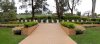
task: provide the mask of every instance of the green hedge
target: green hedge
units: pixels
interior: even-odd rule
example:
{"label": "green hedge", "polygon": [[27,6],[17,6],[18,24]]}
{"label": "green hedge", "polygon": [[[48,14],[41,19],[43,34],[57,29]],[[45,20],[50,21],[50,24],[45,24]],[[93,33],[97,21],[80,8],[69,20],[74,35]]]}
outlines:
{"label": "green hedge", "polygon": [[100,24],[100,22],[96,21],[91,21],[89,22],[76,22],[74,23],[81,24]]}
{"label": "green hedge", "polygon": [[[63,16],[60,20],[60,21],[64,20],[65,21],[69,20],[71,23],[73,19],[75,22],[75,23],[82,24],[100,24],[99,21],[100,23],[100,18],[94,18],[96,19],[90,18],[85,18],[87,17],[83,18],[85,17],[75,16]],[[46,23],[47,18],[48,19],[50,23],[53,19],[55,23],[56,22],[58,22],[55,20],[59,18],[56,16],[35,16],[34,19],[38,20],[40,23],[42,19],[44,23],[45,21]],[[82,19],[84,22],[81,22]],[[24,20],[26,19],[20,18]],[[76,21],[79,20],[79,22]],[[88,21],[90,22],[85,22]],[[32,18],[31,20],[33,20]],[[27,18],[27,20],[28,20],[28,19]]]}
{"label": "green hedge", "polygon": [[69,19],[76,20],[74,19],[83,20],[89,20],[89,18],[85,18],[78,16],[63,16],[62,20],[63,19]]}
{"label": "green hedge", "polygon": [[69,28],[75,28],[75,23],[67,22],[61,22],[61,26],[62,25]]}
{"label": "green hedge", "polygon": [[25,23],[24,24],[25,27],[30,27],[38,24],[38,22],[27,22]]}

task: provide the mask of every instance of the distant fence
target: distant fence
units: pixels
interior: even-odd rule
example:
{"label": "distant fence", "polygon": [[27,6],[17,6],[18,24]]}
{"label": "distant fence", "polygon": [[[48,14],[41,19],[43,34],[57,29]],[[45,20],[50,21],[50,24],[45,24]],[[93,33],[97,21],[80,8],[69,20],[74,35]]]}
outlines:
{"label": "distant fence", "polygon": [[[33,22],[31,21],[42,23],[59,23],[61,21],[57,19],[53,20],[55,19],[44,19],[46,20],[42,19],[41,20],[37,20],[33,19],[35,20],[27,19],[20,19],[22,20],[17,20],[17,22],[22,22],[20,23],[29,22]],[[85,20],[61,20],[62,22],[66,22],[64,21],[69,22],[90,22],[87,20],[83,21]]]}

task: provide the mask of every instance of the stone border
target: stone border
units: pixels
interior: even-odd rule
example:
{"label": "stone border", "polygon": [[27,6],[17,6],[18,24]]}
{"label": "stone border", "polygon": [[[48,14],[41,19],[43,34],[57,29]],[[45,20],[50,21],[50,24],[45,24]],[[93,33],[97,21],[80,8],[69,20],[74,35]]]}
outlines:
{"label": "stone border", "polygon": [[37,25],[34,26],[26,28],[23,28],[21,34],[24,35],[29,35],[39,26]]}
{"label": "stone border", "polygon": [[67,35],[76,35],[76,31],[74,29],[70,29],[61,25],[61,28],[65,31]]}
{"label": "stone border", "polygon": [[70,29],[61,25],[61,28],[67,33],[65,34],[72,35],[76,35],[77,31],[76,33],[77,30],[81,30],[81,32],[84,32],[86,30],[83,26],[79,25],[76,25],[74,29]]}
{"label": "stone border", "polygon": [[100,24],[80,24],[83,26],[95,26],[100,27]]}

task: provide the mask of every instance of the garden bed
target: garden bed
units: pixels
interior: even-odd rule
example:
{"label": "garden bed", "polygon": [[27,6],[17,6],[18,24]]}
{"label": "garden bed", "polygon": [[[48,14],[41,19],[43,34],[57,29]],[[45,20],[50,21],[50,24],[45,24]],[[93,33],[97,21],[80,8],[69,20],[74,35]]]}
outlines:
{"label": "garden bed", "polygon": [[65,32],[69,35],[76,35],[83,34],[85,30],[86,29],[82,26],[74,23],[68,22],[61,22],[62,27],[61,25],[62,29],[64,29]]}
{"label": "garden bed", "polygon": [[87,27],[100,27],[100,24],[82,24],[82,26]]}
{"label": "garden bed", "polygon": [[76,33],[74,29],[70,29],[66,27],[62,26],[61,26],[64,31],[65,31],[67,35],[75,35],[75,33]]}
{"label": "garden bed", "polygon": [[14,34],[19,35],[29,35],[37,28],[38,24],[37,22],[28,22],[24,23],[24,26],[20,26],[13,28],[12,29]]}
{"label": "garden bed", "polygon": [[34,26],[26,28],[23,28],[22,31],[22,35],[29,35],[39,26],[37,25]]}

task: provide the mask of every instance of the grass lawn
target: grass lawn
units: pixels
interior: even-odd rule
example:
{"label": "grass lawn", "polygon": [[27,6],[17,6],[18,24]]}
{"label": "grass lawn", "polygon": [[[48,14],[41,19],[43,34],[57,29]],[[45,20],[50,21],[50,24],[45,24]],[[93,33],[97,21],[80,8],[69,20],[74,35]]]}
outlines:
{"label": "grass lawn", "polygon": [[18,44],[21,40],[25,38],[27,36],[17,35],[13,35],[12,32],[11,28],[0,28],[0,44]]}
{"label": "grass lawn", "polygon": [[77,35],[71,36],[73,40],[74,40],[79,44],[100,44],[100,27],[93,27],[91,28],[86,28],[88,29],[84,32],[85,33],[81,35]]}

